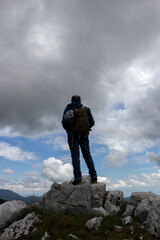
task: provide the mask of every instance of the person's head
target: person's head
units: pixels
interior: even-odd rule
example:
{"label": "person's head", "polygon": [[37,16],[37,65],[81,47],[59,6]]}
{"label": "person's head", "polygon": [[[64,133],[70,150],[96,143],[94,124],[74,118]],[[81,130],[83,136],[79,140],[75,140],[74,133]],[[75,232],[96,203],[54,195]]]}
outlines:
{"label": "person's head", "polygon": [[71,102],[78,102],[76,101],[81,102],[81,97],[77,95],[74,95],[73,97],[72,95]]}

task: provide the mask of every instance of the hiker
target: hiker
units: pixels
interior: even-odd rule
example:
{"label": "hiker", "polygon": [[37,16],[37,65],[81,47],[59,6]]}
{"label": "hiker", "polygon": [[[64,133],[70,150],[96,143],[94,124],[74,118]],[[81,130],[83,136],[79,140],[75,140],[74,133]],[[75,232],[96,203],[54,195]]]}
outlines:
{"label": "hiker", "polygon": [[71,99],[71,103],[67,105],[67,106],[64,111],[62,121],[63,128],[66,130],[68,137],[68,142],[71,153],[73,169],[74,177],[74,181],[71,183],[74,185],[78,185],[82,183],[81,180],[82,176],[80,164],[80,156],[79,145],[80,147],[82,152],[83,158],[84,158],[88,168],[92,183],[97,183],[97,175],[92,157],[90,152],[89,143],[89,132],[94,125],[95,123],[93,117],[89,108],[88,107],[84,107],[81,102],[81,97],[77,95],[74,95]]}

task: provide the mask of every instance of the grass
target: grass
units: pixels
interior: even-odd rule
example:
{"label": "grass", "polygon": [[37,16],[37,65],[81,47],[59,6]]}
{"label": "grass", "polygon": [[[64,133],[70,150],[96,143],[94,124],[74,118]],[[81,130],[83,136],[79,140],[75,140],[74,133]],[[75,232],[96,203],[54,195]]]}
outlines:
{"label": "grass", "polygon": [[[134,229],[134,234],[131,235],[130,226],[126,226],[122,225],[121,214],[114,216],[110,216],[104,217],[101,225],[98,230],[88,230],[85,226],[86,222],[92,217],[87,214],[85,215],[79,215],[75,216],[68,214],[56,214],[50,213],[41,209],[37,206],[30,206],[26,213],[27,214],[33,211],[39,216],[41,222],[36,225],[37,230],[25,237],[17,239],[20,240],[40,240],[46,231],[51,237],[47,239],[53,240],[72,239],[74,238],[68,238],[69,234],[72,234],[76,236],[81,240],[105,240],[103,239],[112,240],[118,239],[120,240],[125,239],[136,240],[140,239],[140,236],[143,236],[143,240],[151,240],[155,239],[146,231],[140,227],[135,219],[133,219],[132,225]],[[123,226],[123,232],[117,233],[114,229],[115,225]]]}

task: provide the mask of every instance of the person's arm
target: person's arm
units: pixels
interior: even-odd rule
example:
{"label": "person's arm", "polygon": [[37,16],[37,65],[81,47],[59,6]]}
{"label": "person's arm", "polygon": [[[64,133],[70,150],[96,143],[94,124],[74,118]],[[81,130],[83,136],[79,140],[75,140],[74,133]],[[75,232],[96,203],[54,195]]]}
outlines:
{"label": "person's arm", "polygon": [[66,109],[64,111],[62,119],[62,125],[65,130],[67,130],[67,123],[64,117],[64,116],[67,111],[67,106]]}
{"label": "person's arm", "polygon": [[87,107],[86,108],[89,119],[89,127],[92,128],[95,124],[95,122],[92,114],[90,109]]}

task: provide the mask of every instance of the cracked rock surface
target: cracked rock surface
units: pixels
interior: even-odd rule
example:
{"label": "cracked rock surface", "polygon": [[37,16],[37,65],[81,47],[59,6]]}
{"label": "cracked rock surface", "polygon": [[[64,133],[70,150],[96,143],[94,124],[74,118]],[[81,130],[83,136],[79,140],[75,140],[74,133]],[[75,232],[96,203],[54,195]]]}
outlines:
{"label": "cracked rock surface", "polygon": [[15,222],[11,224],[8,228],[4,229],[4,230],[1,236],[0,235],[0,240],[16,239],[22,237],[24,235],[28,235],[32,229],[34,224],[35,223],[39,221],[39,220],[35,213],[33,212],[29,214],[25,217],[25,218]]}

